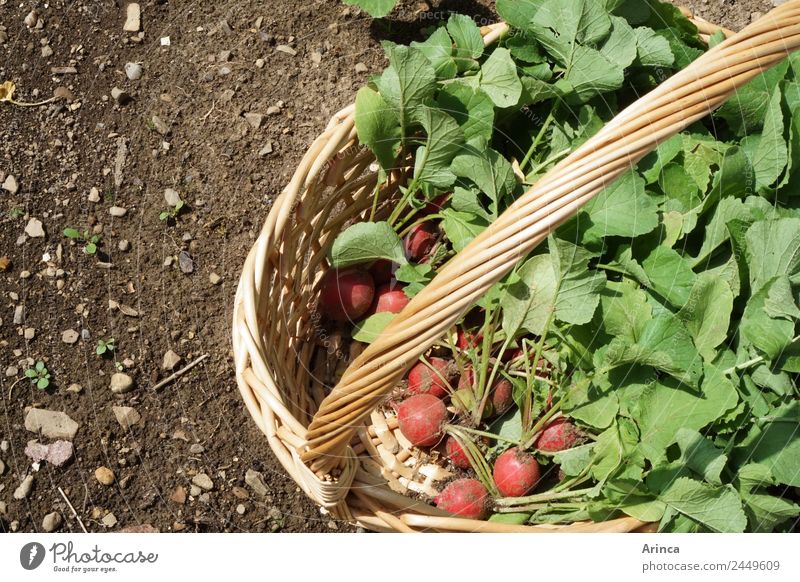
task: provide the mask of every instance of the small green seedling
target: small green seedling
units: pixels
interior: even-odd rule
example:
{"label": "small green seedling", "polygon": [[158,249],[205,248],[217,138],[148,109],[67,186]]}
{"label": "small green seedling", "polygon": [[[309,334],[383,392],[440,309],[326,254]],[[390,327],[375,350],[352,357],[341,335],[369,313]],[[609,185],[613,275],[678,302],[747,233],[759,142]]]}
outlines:
{"label": "small green seedling", "polygon": [[166,221],[171,219],[175,220],[183,208],[185,204],[183,200],[179,200],[174,206],[171,206],[166,210],[160,213],[159,218],[162,221]]}
{"label": "small green seedling", "polygon": [[118,372],[122,372],[124,370],[124,366],[122,362],[115,362],[115,368],[116,368]]}
{"label": "small green seedling", "polygon": [[75,240],[80,243],[84,243],[83,249],[84,253],[92,255],[96,253],[101,241],[101,237],[98,235],[91,235],[87,229],[81,232],[73,228],[66,228],[63,232],[65,237]]}
{"label": "small green seedling", "polygon": [[115,341],[113,337],[106,339],[99,339],[97,343],[96,350],[96,354],[100,356],[104,355],[109,354],[115,350]]}
{"label": "small green seedling", "polygon": [[25,370],[25,375],[38,389],[43,390],[49,386],[51,376],[48,370],[45,366],[44,362],[40,361],[37,361],[34,367]]}
{"label": "small green seedling", "polygon": [[8,213],[9,218],[16,220],[17,219],[21,218],[24,214],[25,213],[23,209],[19,207],[14,207],[9,210]]}

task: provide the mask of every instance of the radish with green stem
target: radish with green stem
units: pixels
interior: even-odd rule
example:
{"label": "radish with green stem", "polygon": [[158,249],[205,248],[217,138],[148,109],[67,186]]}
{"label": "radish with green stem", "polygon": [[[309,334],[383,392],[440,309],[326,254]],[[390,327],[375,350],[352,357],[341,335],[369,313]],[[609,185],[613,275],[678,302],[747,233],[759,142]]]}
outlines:
{"label": "radish with green stem", "polygon": [[334,321],[354,321],[366,314],[372,304],[375,291],[373,279],[368,272],[356,269],[339,270],[331,269],[325,275],[321,283],[320,305],[323,315]]}
{"label": "radish with green stem", "polygon": [[465,518],[474,519],[481,519],[485,518],[489,508],[490,497],[486,488],[477,479],[459,479],[448,484],[445,488],[434,500],[437,508]]}
{"label": "radish with green stem", "polygon": [[506,497],[523,497],[532,491],[538,482],[541,476],[539,465],[535,457],[529,453],[522,451],[518,447],[513,447],[500,455],[495,462],[493,473],[495,484],[499,492]]}
{"label": "radish with green stem", "polygon": [[438,238],[438,229],[432,222],[425,222],[417,225],[412,228],[406,237],[404,243],[406,254],[411,261],[418,262],[422,262],[427,259],[435,244]]}
{"label": "radish with green stem", "polygon": [[447,410],[442,400],[430,394],[418,394],[408,398],[398,405],[397,414],[399,428],[402,434],[415,446],[433,446],[442,439],[443,429],[447,421]]}
{"label": "radish with green stem", "polygon": [[383,313],[399,313],[408,304],[410,300],[403,290],[404,285],[395,284],[397,285],[386,284],[376,289],[374,302],[368,314]]}
{"label": "radish with green stem", "polygon": [[417,363],[411,370],[408,377],[408,390],[409,394],[430,394],[438,398],[444,398],[448,395],[450,388],[447,378],[450,362],[441,358],[433,357],[429,359],[429,365],[424,362]]}
{"label": "radish with green stem", "polygon": [[539,450],[547,452],[556,452],[568,449],[574,447],[580,439],[581,434],[572,422],[564,417],[560,417],[544,428],[537,441],[535,446]]}

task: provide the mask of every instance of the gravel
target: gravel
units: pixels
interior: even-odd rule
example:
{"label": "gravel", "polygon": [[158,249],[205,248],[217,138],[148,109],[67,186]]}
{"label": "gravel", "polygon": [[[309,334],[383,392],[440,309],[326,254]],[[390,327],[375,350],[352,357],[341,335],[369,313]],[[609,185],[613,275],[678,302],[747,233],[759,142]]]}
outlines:
{"label": "gravel", "polygon": [[95,477],[99,483],[105,486],[111,486],[115,481],[115,476],[112,470],[104,466],[100,466],[95,471]]}
{"label": "gravel", "polygon": [[211,491],[214,487],[214,483],[208,475],[204,473],[199,473],[192,478],[192,483],[204,491]]}
{"label": "gravel", "polygon": [[269,492],[264,482],[263,474],[253,469],[248,469],[245,475],[245,484],[258,496],[262,498],[266,497]]}
{"label": "gravel", "polygon": [[30,218],[24,230],[27,235],[32,238],[43,238],[45,235],[42,222],[35,218]]}
{"label": "gravel", "polygon": [[126,12],[126,19],[123,26],[123,31],[130,32],[139,32],[141,25],[141,11],[138,3],[131,3],[127,5]]}
{"label": "gravel", "polygon": [[168,206],[174,207],[181,202],[180,194],[175,190],[171,188],[167,188],[164,192],[164,199]]}
{"label": "gravel", "polygon": [[121,427],[126,430],[135,425],[141,420],[141,416],[133,407],[119,406],[114,406],[112,409],[114,416]]}
{"label": "gravel", "polygon": [[46,532],[50,533],[55,531],[60,528],[63,522],[63,519],[60,513],[56,512],[52,512],[47,514],[44,518],[42,522],[42,529]]}
{"label": "gravel", "polygon": [[3,182],[2,185],[2,189],[6,190],[11,194],[16,194],[19,188],[18,183],[15,176],[9,174]]}
{"label": "gravel", "polygon": [[27,413],[25,417],[25,428],[29,431],[35,433],[40,433],[48,438],[72,441],[80,425],[65,413],[60,411],[54,411],[43,409],[31,408]]}
{"label": "gravel", "polygon": [[132,390],[134,386],[133,380],[129,375],[119,372],[112,375],[110,383],[110,387],[111,391],[117,394],[123,394]]}
{"label": "gravel", "polygon": [[139,63],[127,62],[124,67],[127,78],[132,81],[135,81],[140,79],[142,75],[142,67]]}
{"label": "gravel", "polygon": [[78,341],[79,337],[79,333],[73,329],[69,329],[62,332],[62,342],[66,344],[74,344]]}
{"label": "gravel", "polygon": [[34,483],[34,479],[33,475],[27,475],[13,493],[13,498],[17,500],[21,500],[27,498],[31,491]]}
{"label": "gravel", "polygon": [[181,361],[182,357],[170,349],[164,355],[162,361],[162,369],[170,371],[174,369],[177,364]]}

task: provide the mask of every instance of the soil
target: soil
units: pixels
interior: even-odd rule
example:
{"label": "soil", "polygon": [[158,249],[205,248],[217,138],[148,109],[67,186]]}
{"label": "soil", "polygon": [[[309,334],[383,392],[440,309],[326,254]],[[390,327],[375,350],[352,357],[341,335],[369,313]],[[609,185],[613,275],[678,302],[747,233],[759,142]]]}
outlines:
{"label": "soil", "polygon": [[[67,88],[72,100],[27,109],[0,102],[0,183],[13,174],[20,189],[0,194],[0,445],[0,531],[42,531],[44,515],[56,511],[64,517],[60,531],[80,531],[80,525],[57,488],[62,488],[88,531],[114,531],[145,525],[161,531],[353,531],[352,527],[321,514],[282,471],[242,403],[235,383],[230,340],[231,310],[239,271],[274,197],[288,181],[303,152],[335,112],[350,103],[357,89],[384,66],[380,40],[409,41],[419,36],[421,28],[449,10],[459,10],[487,23],[494,20],[490,2],[403,3],[387,20],[374,21],[339,2],[225,0],[214,2],[152,0],[140,2],[143,34],[123,31],[126,2],[0,0],[0,78],[15,81],[17,101],[48,99],[57,87]],[[63,411],[79,423],[73,459],[63,467],[33,466],[23,450],[34,435],[23,427],[28,406]],[[706,0],[685,2],[706,19],[737,29],[750,21],[752,13],[768,11],[771,1]],[[182,356],[175,370],[207,353],[209,359],[157,392],[151,387],[172,373],[161,366],[168,349]],[[43,361],[52,377],[49,389],[40,392],[22,374],[37,361]],[[68,226],[100,237],[98,253],[92,255],[62,233]],[[163,220],[166,187],[176,190],[186,205],[175,217]],[[115,419],[112,406],[133,406],[142,418],[127,431]],[[134,389],[122,395],[110,392],[110,377],[120,369],[134,379]],[[244,482],[248,469],[262,472],[268,494],[261,496]],[[214,483],[211,492],[191,491],[193,476],[205,472]],[[33,490],[22,500],[12,494],[28,473],[34,475]],[[101,465],[114,471],[115,483],[103,486],[94,475]],[[32,238],[24,233],[32,217],[42,222],[45,236]],[[113,337],[115,349],[104,357],[94,353],[99,340]],[[126,62],[141,63],[142,78],[129,81],[124,70]],[[116,86],[130,94],[130,102],[117,104],[111,93]],[[30,28],[23,21],[34,8],[43,26]],[[65,343],[61,334],[70,329],[81,335],[76,343]],[[54,73],[52,67],[74,67],[75,73]],[[123,217],[110,214],[111,207],[126,209]],[[23,306],[22,319],[14,322],[17,307]]]}

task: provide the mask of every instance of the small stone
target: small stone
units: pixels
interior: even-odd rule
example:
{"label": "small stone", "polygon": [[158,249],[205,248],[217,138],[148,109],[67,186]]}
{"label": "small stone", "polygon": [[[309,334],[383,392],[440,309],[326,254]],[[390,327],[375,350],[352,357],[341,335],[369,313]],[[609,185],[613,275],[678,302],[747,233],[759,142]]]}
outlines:
{"label": "small stone", "polygon": [[187,492],[184,486],[177,486],[174,490],[170,497],[170,501],[175,503],[181,505],[185,504],[186,500]]}
{"label": "small stone", "polygon": [[366,73],[368,70],[368,68],[364,63],[360,62],[355,65],[355,72],[358,73]]}
{"label": "small stone", "polygon": [[5,465],[1,458],[0,461],[0,476],[2,476],[4,474],[5,470]]}
{"label": "small stone", "polygon": [[24,230],[27,235],[32,238],[43,238],[45,234],[42,223],[41,221],[35,218],[30,218]]}
{"label": "small stone", "polygon": [[57,512],[51,512],[44,517],[42,524],[42,529],[46,532],[50,533],[56,531],[62,524],[63,520],[61,514]]}
{"label": "small stone", "polygon": [[321,62],[322,58],[322,53],[318,51],[313,51],[310,53],[310,57],[313,63],[318,64]]}
{"label": "small stone", "polygon": [[68,392],[75,393],[80,393],[83,391],[83,387],[79,384],[75,383],[69,385],[67,389]]}
{"label": "small stone", "polygon": [[115,480],[115,476],[112,470],[104,466],[100,466],[95,471],[95,477],[99,483],[105,486],[109,486],[113,484]]}
{"label": "small stone", "polygon": [[239,499],[247,500],[250,496],[247,490],[237,486],[233,486],[231,490],[235,497]]}
{"label": "small stone", "polygon": [[273,507],[268,510],[267,515],[268,518],[277,521],[282,519],[283,515],[281,511],[277,507]]}
{"label": "small stone", "polygon": [[119,530],[118,529],[119,533],[160,533],[159,529],[154,526],[150,524],[138,524],[124,527]]}
{"label": "small stone", "polygon": [[132,378],[129,375],[119,372],[112,375],[110,384],[111,391],[118,394],[123,394],[132,390],[134,383]]}
{"label": "small stone", "polygon": [[162,361],[162,369],[167,370],[173,370],[177,364],[181,361],[181,357],[171,349],[164,354]]}
{"label": "small stone", "polygon": [[0,45],[4,45],[7,43],[8,39],[8,35],[6,31],[2,30],[0,30]]}
{"label": "small stone", "polygon": [[130,243],[127,239],[123,239],[118,242],[118,249],[123,252],[129,251],[130,247]]}
{"label": "small stone", "polygon": [[6,502],[2,501],[0,501],[0,516],[6,515],[7,511],[7,507]]}
{"label": "small stone", "polygon": [[36,332],[35,328],[34,328],[29,327],[24,329],[23,334],[24,339],[29,340],[31,340],[35,338]]}
{"label": "small stone", "polygon": [[55,439],[60,439],[72,441],[80,425],[64,412],[34,408],[30,408],[25,417],[25,427],[29,432],[40,433],[48,438]]}
{"label": "small stone", "polygon": [[264,482],[262,473],[259,472],[252,469],[248,469],[245,475],[245,482],[253,491],[256,495],[262,498],[266,497],[269,492]]}
{"label": "small stone", "polygon": [[245,118],[248,124],[254,129],[259,129],[262,123],[263,119],[263,115],[259,113],[252,113],[245,113]]}
{"label": "small stone", "polygon": [[110,528],[115,526],[119,522],[115,516],[112,512],[107,513],[101,520],[101,522],[105,527]]}
{"label": "small stone", "polygon": [[190,491],[189,492],[190,496],[195,497],[199,496],[202,492],[202,489],[196,485],[191,484],[193,485],[190,486]]}
{"label": "small stone", "polygon": [[117,87],[113,87],[111,91],[111,95],[117,104],[123,105],[130,101],[130,95],[124,90]]}
{"label": "small stone", "polygon": [[49,444],[48,449],[48,453],[46,459],[52,466],[59,467],[63,465],[72,458],[74,450],[73,444],[70,441],[59,440]]}
{"label": "small stone", "polygon": [[259,150],[258,154],[261,158],[273,152],[273,146],[271,141],[269,141]]}
{"label": "small stone", "polygon": [[170,132],[170,128],[158,115],[153,115],[151,120],[154,128],[157,132],[163,136],[167,136]]}
{"label": "small stone", "polygon": [[298,52],[290,46],[281,44],[276,46],[276,50],[280,52],[282,52],[291,56],[295,56]]}
{"label": "small stone", "polygon": [[53,54],[53,49],[48,45],[44,45],[46,46],[41,47],[41,54],[42,58],[48,58],[52,56]]}
{"label": "small stone", "polygon": [[260,69],[264,67],[265,65],[265,60],[261,58],[260,58],[255,61],[255,66]]}
{"label": "small stone", "polygon": [[124,67],[127,78],[132,81],[135,81],[140,79],[142,75],[142,67],[139,63],[127,62]]}
{"label": "small stone", "polygon": [[191,454],[202,454],[205,450],[203,446],[197,443],[191,445],[189,450]]}
{"label": "small stone", "polygon": [[238,504],[236,508],[236,511],[238,515],[244,515],[246,511],[246,509],[244,505],[242,504]]}
{"label": "small stone", "polygon": [[12,377],[16,376],[19,372],[19,369],[15,366],[9,366],[8,368],[7,366],[5,373],[6,377]]}
{"label": "small stone", "polygon": [[78,341],[79,337],[78,332],[72,329],[69,329],[62,332],[62,342],[68,344],[74,344]]}
{"label": "small stone", "polygon": [[18,304],[15,308],[13,319],[13,324],[18,325],[22,323],[24,316],[24,306]]}
{"label": "small stone", "polygon": [[192,478],[192,483],[204,491],[209,491],[213,490],[214,486],[213,482],[207,474],[203,473],[199,473]]}
{"label": "small stone", "polygon": [[31,10],[25,17],[24,22],[27,27],[31,28],[35,27],[39,19],[38,14],[35,10]]}
{"label": "small stone", "polygon": [[268,115],[276,115],[280,114],[281,109],[277,106],[269,106],[266,111],[267,116]]}
{"label": "small stone", "polygon": [[113,406],[112,409],[114,416],[121,427],[126,430],[135,425],[141,420],[141,416],[133,407],[119,406]]}
{"label": "small stone", "polygon": [[109,214],[114,217],[122,217],[126,215],[127,213],[127,209],[122,207],[117,206],[113,206],[109,208]]}
{"label": "small stone", "polygon": [[99,191],[96,187],[92,187],[87,198],[89,202],[96,203],[100,202],[100,195]]}
{"label": "small stone", "polygon": [[141,13],[139,3],[131,3],[127,5],[126,12],[126,19],[123,26],[123,31],[128,32],[139,32],[141,25]]}
{"label": "small stone", "polygon": [[28,442],[23,453],[35,463],[40,462],[46,459],[49,451],[49,447],[35,440],[33,440]]}
{"label": "small stone", "polygon": [[164,192],[164,198],[167,205],[173,208],[181,202],[180,194],[175,190],[171,188],[167,188]]}
{"label": "small stone", "polygon": [[72,103],[75,99],[74,93],[67,87],[61,86],[54,89],[53,96],[57,99],[63,100],[67,102]]}
{"label": "small stone", "polygon": [[179,265],[180,269],[183,273],[188,274],[193,273],[194,268],[193,260],[187,251],[181,251],[178,258],[179,260]]}
{"label": "small stone", "polygon": [[2,188],[12,194],[16,194],[19,188],[18,183],[14,175],[9,174],[5,179],[2,184]]}
{"label": "small stone", "polygon": [[213,272],[209,275],[209,280],[212,285],[217,285],[221,283],[222,279],[219,275]]}
{"label": "small stone", "polygon": [[13,493],[13,498],[17,500],[21,500],[26,498],[29,495],[34,483],[34,479],[33,475],[28,474],[23,480]]}

